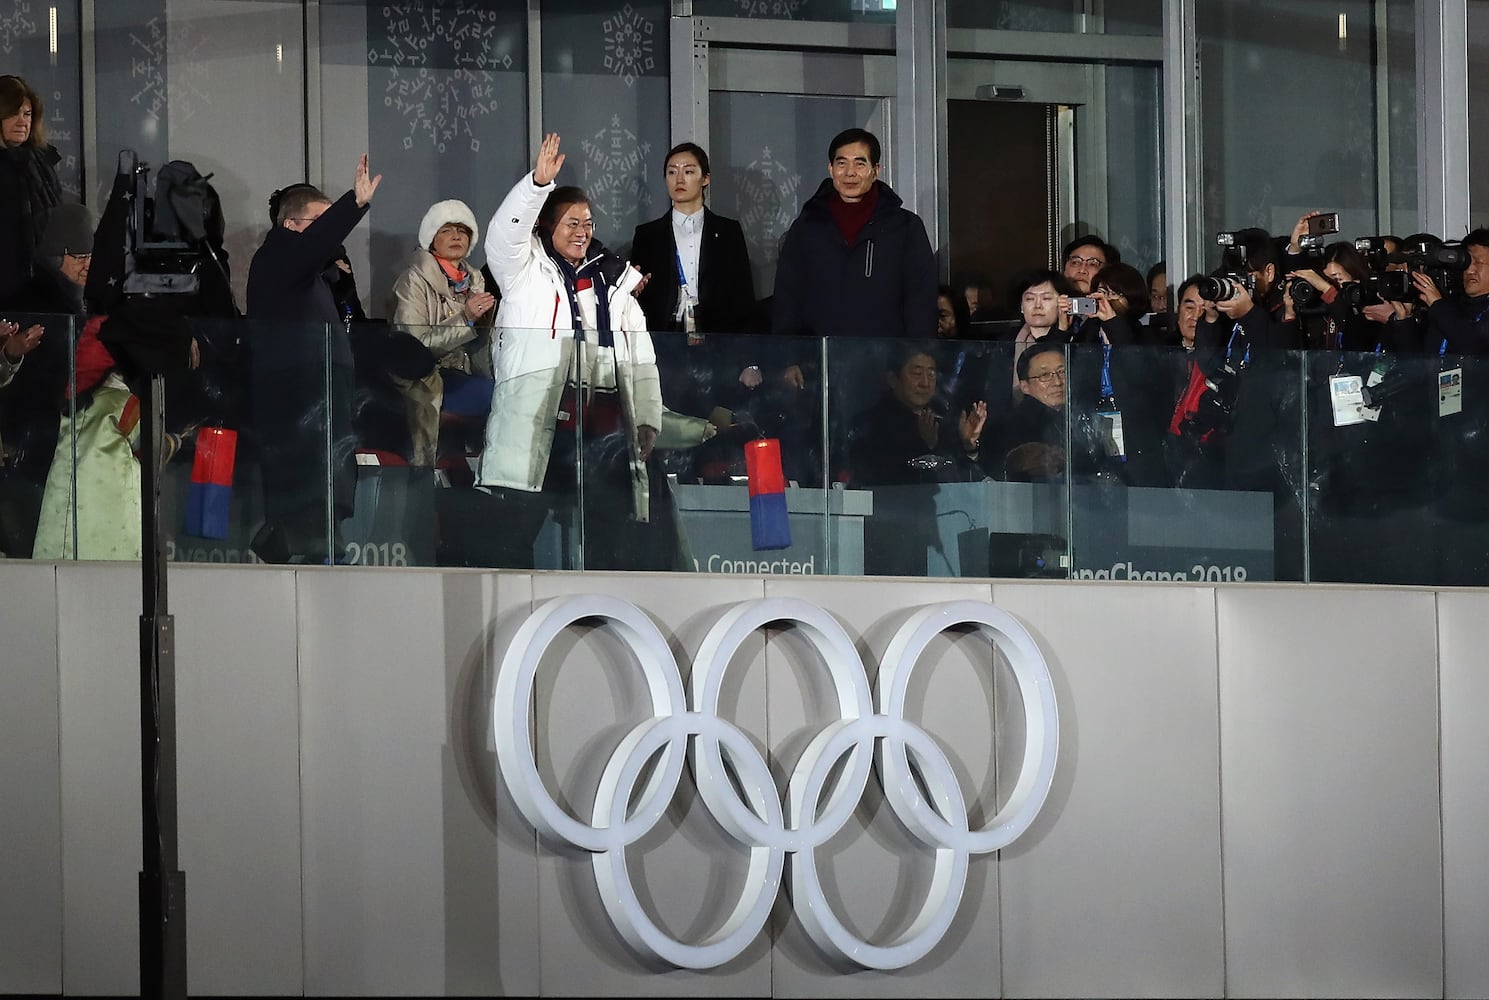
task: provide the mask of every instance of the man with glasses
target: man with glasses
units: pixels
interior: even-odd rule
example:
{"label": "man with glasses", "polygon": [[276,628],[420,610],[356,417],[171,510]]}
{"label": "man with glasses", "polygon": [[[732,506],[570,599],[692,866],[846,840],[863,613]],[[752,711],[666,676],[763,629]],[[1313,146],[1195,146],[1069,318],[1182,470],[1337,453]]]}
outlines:
{"label": "man with glasses", "polygon": [[[275,224],[250,262],[247,290],[251,412],[262,468],[266,520],[249,545],[260,558],[273,563],[329,561],[337,556],[334,528],[326,522],[327,442],[330,438],[331,485],[336,523],[351,515],[356,476],[349,406],[353,379],[350,344],[332,284],[340,272],[328,264],[365,214],[383,177],[371,177],[365,153],[357,165],[353,187],[334,203],[312,184],[295,184],[275,193],[269,201]],[[331,398],[326,400],[327,364],[331,380]]]}
{"label": "man with glasses", "polygon": [[[987,471],[997,477],[1022,483],[1063,479],[1066,470],[1067,412],[1066,345],[1045,340],[1034,343],[1018,358],[1016,370],[1023,396],[1005,422],[998,447],[985,463]],[[1074,451],[1072,471],[1078,475],[1087,475],[1095,471],[1100,448],[1085,421],[1071,425],[1071,441]]]}
{"label": "man with glasses", "polygon": [[1120,263],[1120,253],[1097,236],[1082,236],[1066,245],[1062,256],[1064,276],[1074,284],[1083,297],[1091,293],[1091,282],[1098,273],[1109,264]]}

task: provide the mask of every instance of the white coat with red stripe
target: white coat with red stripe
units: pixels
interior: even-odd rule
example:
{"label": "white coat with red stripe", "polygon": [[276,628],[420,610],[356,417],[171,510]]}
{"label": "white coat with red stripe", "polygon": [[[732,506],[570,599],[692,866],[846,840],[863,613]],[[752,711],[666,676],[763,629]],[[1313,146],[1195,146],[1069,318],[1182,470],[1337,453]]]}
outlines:
{"label": "white coat with red stripe", "polygon": [[[496,320],[495,389],[478,476],[481,485],[540,491],[551,452],[555,423],[566,382],[583,368],[585,383],[600,389],[617,388],[630,432],[633,465],[640,466],[635,427],[661,427],[662,402],[655,354],[642,309],[632,293],[642,275],[628,265],[621,281],[607,291],[614,348],[600,348],[592,335],[583,343],[582,362],[576,368],[574,323],[564,280],[533,228],[553,184],[538,185],[530,172],[515,184],[486,228],[485,257],[502,295]],[[592,287],[578,293],[581,321],[585,330],[596,330],[595,292]],[[635,511],[639,520],[647,520],[646,475],[636,477]]]}

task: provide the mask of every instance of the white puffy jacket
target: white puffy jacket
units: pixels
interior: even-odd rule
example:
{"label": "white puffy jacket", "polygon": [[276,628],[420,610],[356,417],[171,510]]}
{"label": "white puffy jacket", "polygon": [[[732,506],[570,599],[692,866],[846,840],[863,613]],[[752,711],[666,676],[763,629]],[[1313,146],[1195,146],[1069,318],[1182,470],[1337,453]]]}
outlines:
{"label": "white puffy jacket", "polygon": [[[486,231],[486,261],[502,294],[496,321],[495,390],[480,467],[480,484],[536,492],[541,489],[552,445],[555,421],[567,376],[575,372],[576,346],[571,309],[563,277],[534,232],[534,225],[553,184],[538,186],[530,172],[516,183],[494,215]],[[662,403],[655,354],[642,309],[632,293],[642,275],[629,265],[622,280],[607,291],[614,348],[600,348],[592,336],[583,345],[584,382],[599,387],[617,387],[630,429],[633,464],[640,465],[635,427],[661,427]],[[587,290],[579,294],[583,328],[595,330],[594,293]],[[646,475],[639,475],[635,500],[638,519],[647,520]]]}

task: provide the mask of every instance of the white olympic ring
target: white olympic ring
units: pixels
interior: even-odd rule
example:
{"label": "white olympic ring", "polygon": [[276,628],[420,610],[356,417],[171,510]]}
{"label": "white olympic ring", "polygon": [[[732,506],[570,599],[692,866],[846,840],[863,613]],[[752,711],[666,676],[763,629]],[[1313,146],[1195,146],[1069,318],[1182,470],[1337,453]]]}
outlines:
{"label": "white olympic ring", "polygon": [[[833,615],[801,599],[759,599],[726,611],[703,638],[692,672],[690,698],[685,698],[676,658],[655,623],[637,607],[614,596],[588,595],[554,599],[542,605],[522,624],[501,659],[493,700],[493,727],[500,771],[519,811],[545,837],[589,851],[604,908],[625,941],[640,954],[684,968],[712,969],[737,957],[765,926],[778,892],[787,854],[793,855],[791,892],[796,915],[818,948],[869,969],[900,969],[922,959],[946,933],[960,905],[971,855],[998,851],[1029,829],[1051,788],[1059,741],[1058,709],[1048,666],[1034,641],[1014,617],[985,602],[956,600],[914,611],[888,645],[875,694],[853,642]],[[597,619],[610,626],[636,656],[646,680],[654,716],[633,727],[614,750],[601,776],[590,823],[579,822],[553,800],[538,772],[532,734],[534,685],[539,662],[556,636],[576,622]],[[1022,696],[1025,720],[1024,752],[1018,779],[1004,807],[980,830],[969,830],[966,801],[947,756],[930,734],[904,718],[906,695],[915,665],[935,635],[964,625],[974,626],[1006,655]],[[625,851],[656,826],[679,786],[688,745],[694,739],[695,776],[701,800],[726,831],[751,849],[743,896],[719,929],[697,944],[679,941],[655,925],[635,893]],[[810,741],[789,781],[784,807],[767,763],[745,733],[717,714],[725,670],[745,639],[764,625],[781,622],[796,625],[827,664],[841,716]],[[819,880],[815,851],[845,826],[867,787],[876,751],[886,800],[910,833],[936,852],[930,893],[905,933],[885,944],[873,944],[850,931],[833,910]],[[836,763],[847,757],[824,809],[820,802]],[[647,763],[661,754],[640,796],[632,794]],[[911,755],[932,801],[928,803],[912,770]],[[735,774],[726,774],[725,751]]]}

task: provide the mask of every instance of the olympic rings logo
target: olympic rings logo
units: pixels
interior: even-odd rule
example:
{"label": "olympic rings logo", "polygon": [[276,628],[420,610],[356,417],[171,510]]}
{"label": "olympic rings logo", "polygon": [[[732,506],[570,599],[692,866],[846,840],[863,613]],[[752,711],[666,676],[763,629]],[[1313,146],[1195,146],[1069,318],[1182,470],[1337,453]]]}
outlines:
{"label": "olympic rings logo", "polygon": [[[693,970],[717,967],[737,957],[764,927],[780,886],[786,858],[791,854],[791,890],[795,913],[816,945],[830,955],[873,969],[899,969],[922,959],[946,933],[960,905],[971,855],[998,851],[1027,830],[1045,801],[1053,779],[1059,739],[1057,706],[1049,669],[1033,639],[1014,617],[985,602],[957,600],[915,611],[892,638],[873,692],[857,650],[838,620],[822,609],[799,599],[760,599],[734,606],[713,625],[699,648],[686,697],[677,663],[661,631],[643,611],[623,600],[602,594],[549,600],[523,623],[501,660],[493,701],[494,733],[500,771],[521,814],[545,837],[589,851],[604,908],[624,940],[641,955]],[[654,716],[631,728],[607,761],[588,824],[571,816],[550,796],[537,769],[532,736],[534,682],[540,659],[558,634],[578,621],[602,620],[635,654],[644,673]],[[903,717],[910,676],[932,638],[949,629],[971,625],[1006,655],[1023,699],[1026,735],[1021,770],[1007,803],[982,829],[970,830],[966,801],[951,764],[934,738]],[[700,799],[726,832],[751,850],[743,894],[720,928],[697,944],[680,941],[660,929],[645,911],[633,885],[625,851],[659,822],[678,787],[690,745]],[[766,760],[743,732],[717,714],[724,673],[742,642],[762,626],[779,622],[795,624],[829,669],[840,717],[810,741],[790,779],[783,804]],[[895,816],[935,854],[932,888],[906,932],[885,944],[872,943],[854,934],[834,912],[820,882],[814,851],[845,826],[865,791],[877,755],[880,783]],[[650,759],[660,756],[638,797],[635,791]],[[826,791],[835,763],[847,760],[830,794]],[[726,752],[738,785],[726,772]]]}

